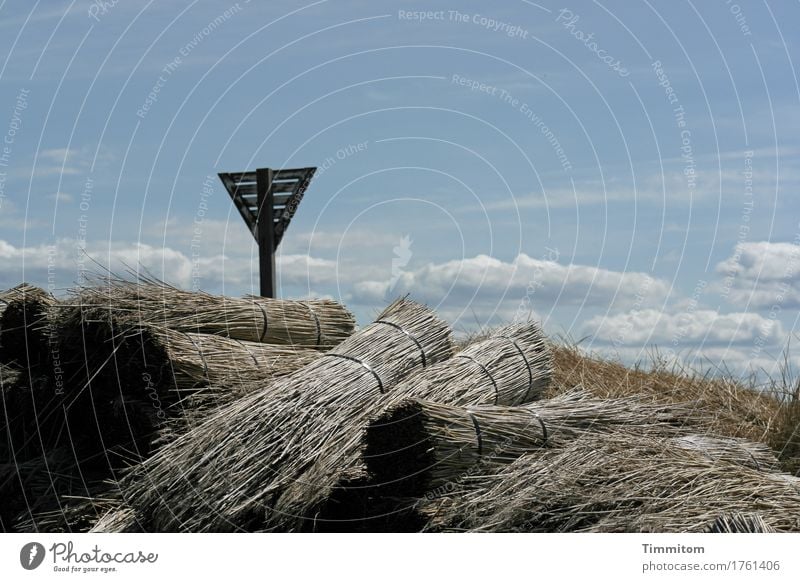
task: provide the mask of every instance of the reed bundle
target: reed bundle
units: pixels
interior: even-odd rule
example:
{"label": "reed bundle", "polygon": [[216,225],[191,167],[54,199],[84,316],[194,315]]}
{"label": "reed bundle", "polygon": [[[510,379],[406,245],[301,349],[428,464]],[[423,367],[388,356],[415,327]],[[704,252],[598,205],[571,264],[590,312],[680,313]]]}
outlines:
{"label": "reed bundle", "polygon": [[46,332],[47,311],[57,303],[56,299],[43,289],[24,283],[3,293],[2,303],[5,307],[0,316],[0,362],[8,364],[13,363],[19,366],[28,368],[39,365],[46,360],[48,352],[48,336]]}
{"label": "reed bundle", "polygon": [[764,521],[763,517],[757,514],[750,514],[734,513],[717,517],[712,524],[707,527],[706,533],[773,533],[776,531]]}
{"label": "reed bundle", "polygon": [[730,463],[743,465],[759,471],[778,471],[781,464],[770,447],[762,443],[740,438],[728,437],[716,437],[703,434],[693,434],[674,438],[672,442],[676,446],[698,451],[712,460],[723,460]]}
{"label": "reed bundle", "polygon": [[218,335],[251,342],[313,347],[324,350],[333,347],[351,335],[355,326],[355,318],[345,307],[334,301],[326,299],[296,301],[256,297],[234,298],[182,290],[153,279],[142,279],[133,282],[115,278],[110,278],[98,284],[85,287],[75,296],[73,303],[81,306],[84,311],[93,312],[100,310],[110,311],[118,317],[180,331]]}
{"label": "reed bundle", "polygon": [[545,455],[535,454],[525,455],[495,474],[481,477],[471,490],[450,498],[439,505],[434,529],[453,531],[614,532],[701,532],[720,515],[757,512],[768,525],[778,531],[800,531],[800,515],[796,510],[800,501],[800,480],[784,474],[762,472],[722,460],[712,460],[698,451],[675,445],[668,440],[624,434],[596,434],[589,434]]}
{"label": "reed bundle", "polygon": [[260,382],[262,386],[269,379],[291,374],[320,356],[316,349],[287,345],[257,343],[206,334],[177,332],[171,329],[151,328],[142,329],[143,342],[149,349],[144,359],[148,366],[160,369],[168,369],[169,382],[180,395],[190,394],[207,385],[214,387],[216,393],[220,387]]}
{"label": "reed bundle", "polygon": [[[65,401],[73,426],[84,425],[98,429],[95,441],[103,450],[135,459],[145,457],[152,449],[150,439],[186,406],[210,406],[229,399],[240,385],[256,382],[263,388],[272,378],[290,374],[320,355],[316,348],[252,342],[208,334],[186,333],[152,325],[141,324],[114,311],[66,306],[60,309],[56,322],[60,344],[59,355],[65,371]],[[208,390],[195,401],[186,401],[187,396]]]}
{"label": "reed bundle", "polygon": [[698,424],[700,420],[688,407],[657,405],[633,398],[605,400],[591,398],[583,391],[574,391],[552,399],[517,407],[484,406],[458,407],[414,399],[402,402],[372,422],[367,429],[364,438],[367,467],[377,483],[389,486],[398,496],[421,497],[459,484],[494,465],[508,463],[527,453],[547,447],[560,447],[587,432],[627,431],[641,435],[676,435],[685,425]]}
{"label": "reed bundle", "polygon": [[337,517],[328,513],[331,494],[336,495],[333,504],[346,507],[346,520],[353,521],[360,512],[362,520],[368,518],[361,501],[367,474],[363,459],[362,434],[370,420],[377,414],[411,396],[456,405],[467,405],[487,403],[518,404],[538,398],[550,380],[552,359],[545,336],[537,322],[500,327],[484,340],[471,344],[451,358],[417,371],[381,397],[355,414],[349,414],[342,430],[328,439],[316,462],[288,487],[276,503],[276,514],[283,515],[280,525],[283,529],[325,528],[336,527]]}
{"label": "reed bundle", "polygon": [[314,463],[328,440],[347,428],[347,421],[392,388],[404,377],[422,366],[431,365],[448,357],[452,350],[449,328],[427,308],[406,300],[399,300],[388,307],[376,321],[353,335],[333,350],[288,377],[278,380],[269,388],[246,396],[221,408],[192,430],[161,449],[126,478],[123,489],[124,499],[137,514],[137,519],[147,530],[224,531],[270,528],[277,517],[270,508],[280,493]]}

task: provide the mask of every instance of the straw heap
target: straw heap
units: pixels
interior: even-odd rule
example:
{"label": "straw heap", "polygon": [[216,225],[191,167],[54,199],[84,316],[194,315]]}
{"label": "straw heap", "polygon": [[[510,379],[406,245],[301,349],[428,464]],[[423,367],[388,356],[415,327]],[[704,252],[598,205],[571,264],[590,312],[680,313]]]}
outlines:
{"label": "straw heap", "polygon": [[[375,415],[411,396],[457,405],[467,405],[487,403],[518,404],[538,398],[549,382],[552,371],[552,357],[543,332],[536,322],[498,328],[487,339],[470,345],[450,359],[427,367],[409,376],[371,406],[366,406],[357,414],[350,414],[341,431],[331,437],[319,453],[317,462],[306,471],[281,495],[276,506],[276,514],[283,515],[280,524],[283,529],[333,528],[345,526],[330,511],[344,514],[347,522],[368,518],[366,502],[375,505],[376,499],[366,500],[364,496],[374,495],[362,456],[363,452],[362,434],[368,423]],[[335,496],[333,503],[339,508],[330,506],[331,495]]]}
{"label": "straw heap", "polygon": [[796,510],[800,501],[800,479],[779,473],[766,473],[720,460],[711,460],[700,452],[671,444],[668,440],[620,434],[588,434],[558,451],[524,456],[494,475],[485,475],[477,479],[472,490],[441,501],[433,528],[452,531],[617,532],[700,532],[721,515],[744,512],[757,512],[775,531],[796,531],[800,526],[800,515]]}
{"label": "straw heap", "polygon": [[123,495],[145,529],[161,531],[208,531],[255,530],[269,527],[275,517],[270,508],[279,494],[314,462],[327,441],[341,431],[349,415],[356,415],[379,395],[392,389],[400,379],[422,366],[434,364],[448,357],[452,350],[448,327],[429,310],[410,301],[399,300],[387,308],[376,321],[350,337],[332,351],[288,377],[277,381],[270,388],[252,394],[221,408],[200,425],[160,450],[126,479]]}
{"label": "straw heap", "polygon": [[399,496],[420,497],[447,485],[462,483],[471,476],[487,470],[487,466],[508,463],[525,454],[542,448],[563,446],[586,432],[610,432],[623,430],[640,435],[676,435],[685,425],[699,422],[688,407],[659,405],[632,398],[608,400],[592,399],[584,391],[574,391],[556,398],[519,407],[479,406],[462,408],[415,399],[408,400],[396,406],[371,423],[364,436],[367,465],[376,482],[388,485]]}
{"label": "straw heap", "polygon": [[97,316],[90,312],[109,311],[118,318],[126,318],[139,323],[148,323],[178,331],[211,334],[252,342],[314,347],[325,350],[335,346],[352,334],[356,323],[353,315],[339,303],[325,299],[301,301],[283,300],[250,296],[243,298],[232,298],[182,290],[153,279],[140,279],[137,283],[109,277],[101,284],[83,288],[74,298],[73,303],[82,307],[89,320]]}

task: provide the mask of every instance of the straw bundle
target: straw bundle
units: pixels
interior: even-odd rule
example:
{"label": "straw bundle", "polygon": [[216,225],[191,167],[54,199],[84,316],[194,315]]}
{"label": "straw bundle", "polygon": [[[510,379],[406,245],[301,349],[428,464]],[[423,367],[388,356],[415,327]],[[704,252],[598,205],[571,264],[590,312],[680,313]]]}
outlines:
{"label": "straw bundle", "polygon": [[206,334],[177,332],[173,330],[150,327],[142,329],[142,340],[147,352],[143,359],[149,368],[168,369],[168,381],[180,395],[192,393],[202,386],[211,385],[218,389],[223,383],[228,385],[258,382],[262,384],[270,378],[288,375],[319,357],[319,352],[314,349],[287,345],[265,344],[232,339]]}
{"label": "straw bundle", "polygon": [[641,435],[674,435],[685,425],[700,422],[688,407],[656,405],[635,398],[607,400],[592,399],[578,390],[553,399],[517,407],[481,406],[461,408],[414,399],[399,404],[371,423],[364,436],[366,465],[378,483],[388,485],[400,496],[419,497],[463,482],[471,476],[487,470],[487,466],[508,463],[526,453],[546,447],[561,446],[587,432],[629,431]]}
{"label": "straw bundle", "polygon": [[54,297],[42,289],[28,284],[24,283],[5,292],[1,300],[5,306],[0,317],[0,362],[9,364],[13,362],[22,367],[36,366],[44,362],[47,356],[47,336],[45,332],[47,311],[57,303]]}
{"label": "straw bundle", "polygon": [[712,460],[721,460],[735,464],[740,464],[761,471],[776,471],[780,469],[780,463],[771,448],[762,443],[750,441],[746,439],[727,437],[716,437],[695,434],[674,438],[671,444],[692,450],[696,450]]}
{"label": "straw bundle", "polygon": [[440,504],[434,529],[508,532],[513,531],[558,532],[594,531],[603,532],[701,532],[720,515],[743,512],[756,512],[776,531],[800,531],[800,515],[796,511],[800,498],[800,480],[778,473],[766,473],[720,460],[712,460],[697,451],[674,445],[667,440],[620,434],[589,434],[572,442],[560,451],[525,455],[495,475],[484,476],[474,483],[475,488]]}
{"label": "straw bundle", "polygon": [[137,282],[111,278],[100,284],[84,288],[76,295],[74,303],[82,306],[84,311],[95,312],[99,310],[109,311],[119,318],[125,318],[141,323],[147,323],[180,331],[218,335],[246,341],[287,345],[310,346],[325,350],[338,344],[352,334],[356,323],[353,315],[339,303],[325,299],[298,301],[274,299],[251,296],[243,298],[232,298],[182,290],[152,279],[142,279]]}
{"label": "straw bundle", "polygon": [[[363,448],[361,436],[369,421],[382,411],[411,396],[457,405],[467,405],[487,403],[516,404],[538,398],[550,380],[552,359],[544,334],[536,322],[498,328],[488,338],[470,345],[450,359],[427,367],[411,375],[382,397],[356,414],[349,414],[343,429],[328,440],[314,465],[306,471],[281,495],[276,506],[276,514],[282,514],[281,528],[291,529],[339,527],[334,523],[339,520],[329,510],[341,513],[341,507],[346,506],[347,521],[352,522],[360,512],[362,520],[367,518],[361,496],[373,493],[365,480],[367,475],[362,456]],[[323,507],[331,503],[340,507]]]}
{"label": "straw bundle", "polygon": [[429,310],[410,301],[399,300],[387,308],[376,321],[353,335],[336,348],[290,376],[277,381],[268,389],[254,393],[221,408],[200,425],[160,450],[125,480],[124,498],[137,513],[137,518],[145,528],[159,530],[222,531],[268,528],[275,518],[269,507],[287,485],[293,482],[315,461],[326,442],[346,426],[349,415],[357,415],[383,392],[389,391],[401,379],[421,366],[433,364],[451,355],[449,328]]}
{"label": "straw bundle", "polygon": [[469,345],[447,361],[418,372],[399,385],[393,393],[449,404],[470,404],[519,405],[539,399],[549,385],[552,374],[552,354],[545,335],[538,323],[531,322],[498,328],[487,339]]}
{"label": "straw bundle", "polygon": [[747,514],[735,513],[720,516],[707,528],[706,533],[774,533],[775,530],[767,524],[761,516],[757,514]]}
{"label": "straw bundle", "polygon": [[[74,426],[81,424],[97,428],[99,446],[115,453],[123,451],[134,459],[146,456],[151,449],[150,438],[185,406],[211,407],[228,399],[238,385],[256,381],[262,387],[273,378],[291,373],[318,357],[319,352],[313,348],[250,342],[205,334],[185,333],[152,325],[141,325],[115,312],[64,307],[60,311],[57,322],[60,345],[59,351],[66,377],[66,404]],[[208,392],[196,401],[185,401],[187,396],[209,388]]]}

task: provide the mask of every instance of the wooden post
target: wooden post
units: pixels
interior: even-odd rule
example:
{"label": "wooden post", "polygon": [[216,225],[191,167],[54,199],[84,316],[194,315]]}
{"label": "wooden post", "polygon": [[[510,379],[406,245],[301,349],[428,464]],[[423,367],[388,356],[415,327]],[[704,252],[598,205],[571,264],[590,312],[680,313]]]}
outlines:
{"label": "wooden post", "polygon": [[259,249],[260,296],[272,298],[276,298],[276,278],[274,257],[275,251],[274,222],[273,218],[274,196],[272,188],[273,176],[273,170],[269,168],[256,169],[257,197],[258,208],[257,221],[257,238]]}

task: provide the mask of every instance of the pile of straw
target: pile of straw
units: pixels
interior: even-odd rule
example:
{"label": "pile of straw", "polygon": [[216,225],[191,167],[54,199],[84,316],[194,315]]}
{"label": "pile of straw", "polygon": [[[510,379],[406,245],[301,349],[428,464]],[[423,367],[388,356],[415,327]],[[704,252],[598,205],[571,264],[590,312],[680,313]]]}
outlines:
{"label": "pile of straw", "polygon": [[38,366],[46,361],[48,350],[46,328],[48,310],[56,304],[56,298],[40,288],[24,283],[3,293],[2,300],[4,307],[0,316],[0,362],[8,364],[13,363],[19,366],[28,368]]}
{"label": "pile of straw", "polygon": [[582,385],[594,396],[600,398],[614,398],[634,396],[646,397],[655,402],[670,403],[692,402],[696,409],[707,414],[711,423],[708,429],[716,435],[745,438],[755,441],[767,442],[776,427],[781,406],[778,400],[771,395],[738,379],[727,377],[721,369],[722,374],[700,374],[660,361],[656,355],[651,366],[644,365],[627,368],[620,362],[601,360],[573,346],[560,346],[554,347],[554,379],[546,398],[577,385]]}
{"label": "pile of straw", "polygon": [[561,449],[542,454],[525,455],[496,474],[487,474],[476,479],[471,490],[444,500],[439,505],[433,528],[451,531],[616,532],[701,532],[721,515],[756,512],[775,531],[797,531],[800,527],[800,515],[796,510],[800,501],[800,479],[779,473],[762,472],[722,460],[711,460],[699,451],[675,445],[668,440],[618,433],[614,434],[588,434]]}
{"label": "pile of straw", "polygon": [[456,407],[412,398],[401,403],[370,423],[364,437],[367,466],[375,481],[388,486],[400,497],[422,497],[444,487],[462,483],[471,476],[485,471],[493,465],[508,463],[527,453],[547,447],[560,447],[588,432],[604,432],[627,431],[640,435],[676,435],[687,425],[699,424],[700,420],[687,407],[656,405],[634,398],[606,400],[592,399],[584,392],[577,390],[553,399],[517,407],[488,406]]}
{"label": "pile of straw", "polygon": [[102,283],[81,289],[71,302],[81,307],[86,319],[95,319],[98,311],[106,311],[120,319],[124,318],[141,324],[146,323],[179,331],[217,335],[246,341],[297,346],[308,346],[326,350],[337,345],[352,334],[356,324],[353,315],[339,303],[326,299],[299,301],[274,299],[251,296],[243,298],[232,298],[182,290],[153,279],[144,279],[134,282],[109,277]]}
{"label": "pile of straw", "polygon": [[[343,429],[328,439],[316,462],[286,489],[278,500],[275,513],[282,516],[279,527],[292,530],[309,529],[352,528],[355,523],[386,512],[365,506],[379,504],[379,492],[369,480],[363,457],[362,434],[370,420],[377,414],[411,396],[456,405],[476,405],[486,403],[519,404],[538,398],[549,382],[552,370],[552,357],[543,332],[536,322],[500,327],[483,341],[475,342],[448,360],[427,367],[411,375],[371,405],[342,419]],[[337,523],[341,514],[347,523]]]}
{"label": "pile of straw", "polygon": [[271,508],[281,492],[315,462],[326,442],[347,427],[347,414],[356,415],[380,395],[389,391],[404,377],[423,366],[432,365],[448,357],[452,350],[449,328],[428,309],[407,300],[399,300],[388,307],[375,322],[354,334],[336,348],[290,376],[277,381],[267,389],[246,396],[221,408],[192,430],[161,449],[126,478],[122,495],[145,529],[159,531],[206,531],[258,530],[270,527],[276,518]]}

